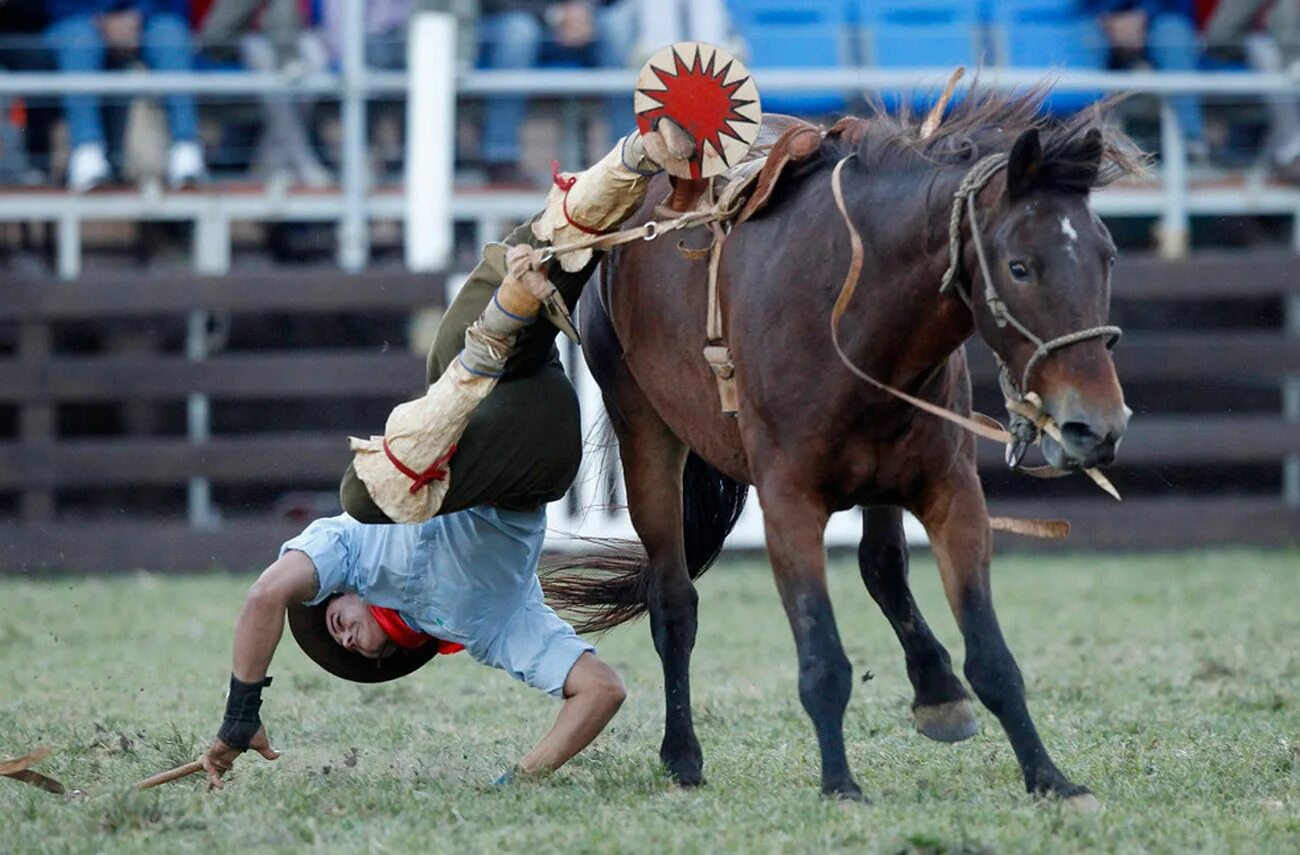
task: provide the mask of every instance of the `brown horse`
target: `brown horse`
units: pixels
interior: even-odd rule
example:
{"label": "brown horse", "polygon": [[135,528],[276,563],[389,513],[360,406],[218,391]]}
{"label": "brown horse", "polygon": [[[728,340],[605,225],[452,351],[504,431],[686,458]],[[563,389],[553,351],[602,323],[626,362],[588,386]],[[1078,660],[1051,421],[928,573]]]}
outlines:
{"label": "brown horse", "polygon": [[[1051,126],[1038,118],[1042,91],[1018,97],[971,93],[934,135],[922,140],[912,119],[871,118],[859,140],[829,136],[816,157],[782,182],[769,208],[727,237],[719,278],[727,339],[734,354],[740,405],[736,418],[721,414],[714,377],[702,358],[707,268],[663,242],[626,245],[608,257],[601,290],[589,289],[581,306],[587,360],[601,387],[619,444],[632,520],[647,558],[615,575],[557,574],[546,580],[552,602],[586,617],[585,629],[605,629],[647,611],[665,674],[667,713],[661,756],[669,774],[684,786],[702,783],[702,752],[691,721],[689,662],[698,623],[694,580],[712,560],[739,514],[747,483],[756,487],[765,518],[767,550],[796,642],[801,702],[812,720],[821,752],[823,793],[854,799],[862,794],[846,762],[841,723],[853,684],[828,597],[823,532],[830,513],[860,505],[865,509],[859,560],[862,578],[903,645],[918,730],[937,740],[957,741],[975,733],[974,709],[946,651],[931,633],[909,590],[902,510],[913,512],[925,526],[966,645],[965,675],[976,696],[996,715],[1008,736],[1030,792],[1069,798],[1088,794],[1055,766],[1030,719],[1020,674],[995,617],[990,586],[990,524],[970,433],[878,391],[846,371],[833,350],[828,321],[850,263],[850,233],[832,198],[831,169],[848,154],[840,177],[849,216],[865,242],[859,286],[841,325],[840,339],[851,361],[877,379],[944,407],[969,413],[971,393],[963,342],[978,332],[1018,380],[1029,366],[1026,382],[1061,428],[1062,443],[1043,442],[1050,463],[1068,469],[1110,463],[1129,415],[1105,340],[1093,335],[1042,354],[997,312],[1008,312],[1044,340],[1106,323],[1114,244],[1088,205],[1088,191],[1138,164],[1123,136],[1089,127],[1087,118]],[[952,198],[973,166],[1000,152],[987,182],[974,195],[990,283],[985,283],[968,216],[960,221],[955,287],[940,293],[949,254]],[[649,219],[669,188],[655,185],[635,224]]]}

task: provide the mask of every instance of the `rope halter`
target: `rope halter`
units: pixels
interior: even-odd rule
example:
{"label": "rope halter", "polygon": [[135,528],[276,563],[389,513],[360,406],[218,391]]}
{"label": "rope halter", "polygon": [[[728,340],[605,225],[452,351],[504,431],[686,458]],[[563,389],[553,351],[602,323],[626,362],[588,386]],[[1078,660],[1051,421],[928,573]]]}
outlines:
{"label": "rope halter", "polygon": [[1038,441],[1040,432],[1038,420],[1017,412],[1029,405],[1032,410],[1040,409],[1040,399],[1029,390],[1029,382],[1033,369],[1052,352],[1092,338],[1106,338],[1110,347],[1121,337],[1123,331],[1115,325],[1101,325],[1079,330],[1044,341],[1012,314],[996,287],[986,255],[976,203],[978,194],[996,174],[1007,166],[1010,157],[1005,153],[995,153],[982,158],[966,174],[953,195],[949,223],[949,265],[941,279],[940,294],[954,289],[974,314],[975,309],[970,294],[961,288],[959,280],[961,265],[961,224],[964,209],[970,224],[972,239],[984,284],[984,302],[998,328],[1010,326],[1035,347],[1022,373],[1019,383],[1015,381],[1006,362],[993,350],[994,356],[999,366],[999,385],[1007,401],[1021,405],[1014,408],[1008,407],[1010,417],[1009,430],[1016,441],[1007,447],[1006,459],[1009,466],[1016,469],[1028,446]]}

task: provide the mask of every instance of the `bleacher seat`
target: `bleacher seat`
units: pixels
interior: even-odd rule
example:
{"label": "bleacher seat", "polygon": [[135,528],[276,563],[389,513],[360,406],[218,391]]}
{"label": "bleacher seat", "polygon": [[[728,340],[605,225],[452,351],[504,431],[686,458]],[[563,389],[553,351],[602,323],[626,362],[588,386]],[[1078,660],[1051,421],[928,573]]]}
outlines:
{"label": "bleacher seat", "polygon": [[763,95],[763,110],[812,116],[844,111],[846,103],[844,93],[836,91],[764,91],[762,85],[762,68],[833,68],[853,65],[847,4],[840,0],[813,3],[806,0],[731,0],[729,6],[735,25],[749,48],[748,64]]}
{"label": "bleacher seat", "polygon": [[[973,70],[981,63],[983,52],[983,29],[980,19],[979,0],[857,0],[859,19],[862,25],[862,55],[865,64],[885,68],[913,68],[928,67],[948,69],[960,65]],[[925,110],[936,96],[935,92],[918,91],[912,94],[912,103],[915,109]],[[886,109],[894,109],[906,96],[901,91],[879,92]]]}
{"label": "bleacher seat", "polygon": [[[1019,68],[1104,70],[1107,51],[1105,39],[1095,18],[1081,11],[1076,0],[988,0],[996,64]],[[1058,115],[1072,113],[1089,105],[1103,96],[1101,92],[1058,92],[1051,93],[1046,102],[1048,111]]]}

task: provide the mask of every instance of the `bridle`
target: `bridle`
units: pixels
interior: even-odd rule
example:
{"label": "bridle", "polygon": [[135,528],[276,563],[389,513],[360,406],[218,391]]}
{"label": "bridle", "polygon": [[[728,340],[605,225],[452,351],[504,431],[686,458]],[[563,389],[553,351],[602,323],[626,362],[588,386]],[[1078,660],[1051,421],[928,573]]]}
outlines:
{"label": "bridle", "polygon": [[[998,328],[1011,327],[1036,348],[1023,369],[1019,384],[1015,381],[1006,362],[993,350],[999,369],[999,386],[1008,401],[1025,403],[1031,394],[1028,383],[1037,364],[1053,352],[1077,343],[1097,338],[1106,338],[1109,349],[1122,337],[1122,329],[1114,325],[1100,325],[1075,331],[1045,341],[1014,316],[998,291],[987,259],[976,203],[977,195],[997,173],[1007,167],[1008,154],[996,153],[981,159],[967,172],[954,194],[949,219],[949,264],[940,283],[940,293],[955,291],[974,315],[975,308],[969,292],[959,286],[961,263],[961,223],[964,209],[971,228],[971,236],[984,284],[984,302]],[[1038,440],[1039,430],[1030,418],[1011,409],[1009,430],[1017,441],[1007,449],[1007,463],[1015,469],[1028,446]]]}
{"label": "bridle", "polygon": [[[1025,450],[1045,433],[1061,443],[1060,430],[1043,410],[1040,397],[1027,388],[1033,368],[1052,352],[1092,338],[1107,338],[1112,345],[1123,334],[1119,326],[1099,325],[1044,340],[1013,315],[995,285],[984,247],[976,201],[977,195],[997,173],[1007,167],[1008,155],[1002,152],[981,158],[966,174],[953,195],[949,221],[949,265],[941,280],[940,293],[953,289],[974,314],[976,310],[970,294],[958,285],[962,254],[962,212],[970,221],[971,238],[984,282],[984,301],[998,328],[1010,326],[1035,347],[1017,384],[1006,362],[994,351],[999,367],[999,382],[1011,420],[1006,430],[989,417],[971,418],[909,394],[871,377],[852,363],[839,342],[838,325],[857,287],[864,260],[862,239],[848,212],[843,195],[841,173],[845,164],[857,155],[851,152],[839,161],[832,172],[832,193],[850,235],[851,263],[831,314],[831,339],[840,361],[858,378],[918,408],[956,424],[973,433],[1006,445],[1006,462],[1012,469],[1019,469]],[[1104,475],[1092,468],[1083,471],[1116,499],[1119,495]]]}

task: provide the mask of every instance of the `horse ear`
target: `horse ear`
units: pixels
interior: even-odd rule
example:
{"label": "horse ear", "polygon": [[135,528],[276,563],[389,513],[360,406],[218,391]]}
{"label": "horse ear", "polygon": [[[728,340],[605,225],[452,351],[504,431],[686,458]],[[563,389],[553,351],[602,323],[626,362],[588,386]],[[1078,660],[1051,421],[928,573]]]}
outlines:
{"label": "horse ear", "polygon": [[1033,186],[1043,163],[1043,153],[1037,128],[1032,128],[1023,133],[1015,142],[1010,152],[1007,167],[1007,193],[1012,198],[1026,194]]}

